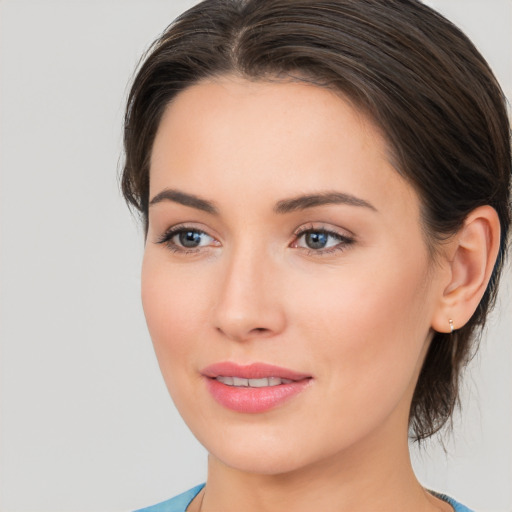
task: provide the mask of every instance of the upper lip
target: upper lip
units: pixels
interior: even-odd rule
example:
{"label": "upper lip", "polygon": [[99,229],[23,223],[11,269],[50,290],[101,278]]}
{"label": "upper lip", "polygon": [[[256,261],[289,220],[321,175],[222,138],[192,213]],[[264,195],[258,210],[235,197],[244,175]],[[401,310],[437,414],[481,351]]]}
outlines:
{"label": "upper lip", "polygon": [[297,381],[299,381],[307,378],[311,378],[311,375],[306,374],[294,371],[290,369],[264,363],[253,363],[246,365],[242,365],[232,362],[227,361],[213,364],[208,366],[201,370],[201,374],[210,378],[215,378],[221,376],[229,376],[250,379],[255,379],[275,377]]}

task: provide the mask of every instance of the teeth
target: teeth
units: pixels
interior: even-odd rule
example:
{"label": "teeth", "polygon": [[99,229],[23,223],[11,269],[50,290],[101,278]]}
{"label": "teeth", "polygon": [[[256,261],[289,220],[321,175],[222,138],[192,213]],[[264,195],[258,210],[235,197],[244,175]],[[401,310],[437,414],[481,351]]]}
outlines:
{"label": "teeth", "polygon": [[229,386],[244,387],[251,387],[255,388],[268,387],[291,383],[293,381],[289,379],[284,379],[276,377],[263,378],[255,379],[249,379],[236,377],[226,376],[217,376],[216,380],[224,384]]}
{"label": "teeth", "polygon": [[248,384],[248,379],[243,378],[233,377],[233,385],[239,387],[246,387],[250,384]]}
{"label": "teeth", "polygon": [[219,376],[218,378],[217,376],[217,380],[224,384],[232,386],[234,385],[233,381],[233,377],[223,377]]}
{"label": "teeth", "polygon": [[270,380],[272,379],[266,378],[262,378],[258,379],[250,379],[249,382],[249,386],[252,387],[266,387],[272,385],[276,385],[280,384],[280,379],[278,379],[272,378],[275,380],[279,381],[277,384],[273,383],[271,385]]}

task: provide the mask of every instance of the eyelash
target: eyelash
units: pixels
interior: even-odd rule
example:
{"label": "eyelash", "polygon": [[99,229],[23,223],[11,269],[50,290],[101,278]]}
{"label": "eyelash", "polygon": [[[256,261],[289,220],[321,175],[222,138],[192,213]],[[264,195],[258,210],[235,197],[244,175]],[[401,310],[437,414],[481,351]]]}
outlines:
{"label": "eyelash", "polygon": [[[294,233],[295,240],[292,242],[291,247],[301,249],[309,256],[323,256],[332,254],[339,251],[343,251],[349,246],[355,242],[355,239],[349,236],[343,235],[335,231],[322,228],[317,228],[310,225],[301,228]],[[185,225],[178,225],[169,229],[158,239],[156,243],[164,245],[173,252],[185,255],[190,254],[195,254],[201,251],[205,247],[188,248],[180,246],[171,240],[176,236],[182,233],[191,232],[207,236],[214,239],[204,231],[197,228]],[[305,247],[301,247],[297,245],[301,237],[312,233],[317,234],[322,234],[337,239],[339,243],[326,249],[313,249]]]}
{"label": "eyelash", "polygon": [[188,232],[192,232],[200,234],[205,235],[213,239],[209,234],[204,231],[197,228],[185,225],[177,225],[179,226],[174,226],[169,229],[158,239],[156,243],[165,245],[167,248],[173,252],[186,255],[187,254],[191,254],[198,253],[203,247],[192,248],[188,248],[180,246],[173,242],[172,243],[172,238],[179,234]]}
{"label": "eyelash", "polygon": [[[291,246],[304,250],[308,256],[323,256],[330,255],[337,252],[342,252],[355,242],[354,238],[328,229],[315,227],[312,225],[302,227],[294,233],[295,240]],[[311,233],[327,235],[338,240],[338,244],[326,249],[314,249],[303,247],[298,247],[296,245],[301,237]]]}

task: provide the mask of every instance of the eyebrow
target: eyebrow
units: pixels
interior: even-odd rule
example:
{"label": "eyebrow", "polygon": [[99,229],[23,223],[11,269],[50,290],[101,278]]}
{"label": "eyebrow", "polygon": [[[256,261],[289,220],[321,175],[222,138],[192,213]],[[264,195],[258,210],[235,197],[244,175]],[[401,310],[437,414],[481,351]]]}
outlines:
{"label": "eyebrow", "polygon": [[[292,212],[325,205],[342,204],[352,206],[367,208],[376,212],[377,210],[372,204],[364,200],[353,195],[339,192],[321,192],[323,193],[307,194],[292,198],[278,201],[274,207],[274,212],[280,214],[286,214]],[[195,195],[171,189],[164,189],[151,199],[149,206],[155,205],[164,201],[170,201],[200,210],[213,215],[218,215],[219,211],[213,202],[199,197]]]}
{"label": "eyebrow", "polygon": [[194,195],[171,189],[164,189],[151,199],[149,206],[162,202],[167,200],[203,211],[214,215],[218,215],[218,210],[214,203]]}
{"label": "eyebrow", "polygon": [[342,204],[352,206],[368,208],[373,211],[377,212],[377,210],[371,203],[350,194],[335,192],[322,192],[324,193],[308,194],[300,196],[295,198],[282,200],[278,202],[274,208],[275,213],[285,214],[296,211],[319,206],[335,204]]}

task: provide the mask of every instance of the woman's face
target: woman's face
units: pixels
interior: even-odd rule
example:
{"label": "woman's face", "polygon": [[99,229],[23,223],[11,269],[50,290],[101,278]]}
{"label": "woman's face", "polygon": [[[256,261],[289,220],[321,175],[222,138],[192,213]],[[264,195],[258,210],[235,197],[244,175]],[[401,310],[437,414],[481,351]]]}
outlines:
{"label": "woman's face", "polygon": [[408,414],[414,386],[430,337],[431,320],[443,289],[441,268],[431,263],[421,227],[418,196],[389,164],[384,140],[372,123],[337,95],[319,87],[296,82],[264,83],[227,77],[195,85],[180,93],[166,110],[156,137],[151,158],[149,227],[142,272],[142,299],[149,329],[167,387],[188,426],[217,461],[240,470],[269,474],[282,473],[351,453],[360,455],[370,445],[391,448],[406,441]]}

